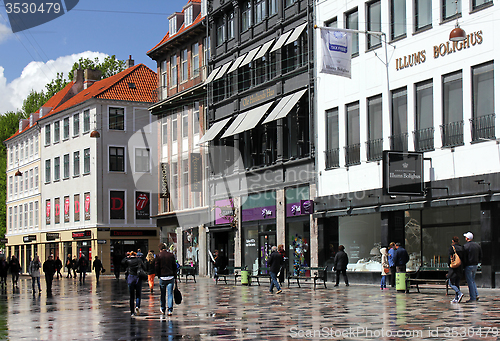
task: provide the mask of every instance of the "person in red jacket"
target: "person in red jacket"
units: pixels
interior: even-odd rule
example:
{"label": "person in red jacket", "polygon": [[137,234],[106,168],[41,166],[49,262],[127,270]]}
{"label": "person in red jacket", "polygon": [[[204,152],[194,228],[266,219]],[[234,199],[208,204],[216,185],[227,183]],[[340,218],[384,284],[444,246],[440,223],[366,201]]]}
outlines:
{"label": "person in red jacket", "polygon": [[[159,278],[160,288],[160,305],[161,303],[160,313],[165,314],[166,308],[167,302],[168,304],[168,316],[171,316],[173,312],[173,289],[177,276],[177,266],[176,259],[173,253],[166,251],[167,247],[164,243],[160,243],[159,248],[160,252],[155,259],[155,275]],[[166,300],[166,294],[168,290],[168,303]]]}

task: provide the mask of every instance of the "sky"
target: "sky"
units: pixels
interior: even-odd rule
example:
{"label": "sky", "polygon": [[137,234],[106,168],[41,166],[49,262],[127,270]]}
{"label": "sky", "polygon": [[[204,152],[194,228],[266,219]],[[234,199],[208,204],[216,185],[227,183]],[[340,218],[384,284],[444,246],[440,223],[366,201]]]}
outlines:
{"label": "sky", "polygon": [[99,57],[101,61],[108,55],[116,55],[117,59],[127,60],[130,54],[136,65],[142,63],[156,71],[156,63],[146,55],[147,51],[154,47],[168,31],[168,16],[175,12],[180,12],[189,0],[81,0],[71,11],[45,24],[14,34],[9,23],[4,2],[0,0],[0,114],[21,108],[23,101],[32,89],[36,91],[44,90],[46,84],[56,77],[57,72],[64,72],[65,79],[73,64],[82,57],[94,58]]}

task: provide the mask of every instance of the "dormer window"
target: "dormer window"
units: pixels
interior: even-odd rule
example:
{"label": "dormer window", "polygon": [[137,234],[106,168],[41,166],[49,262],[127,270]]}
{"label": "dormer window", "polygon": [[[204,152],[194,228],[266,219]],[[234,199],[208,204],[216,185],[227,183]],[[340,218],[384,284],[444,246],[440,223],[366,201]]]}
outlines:
{"label": "dormer window", "polygon": [[169,19],[169,28],[170,36],[172,36],[176,34],[177,32],[177,18],[178,17],[174,16],[170,18]]}
{"label": "dormer window", "polygon": [[189,26],[190,25],[193,23],[193,6],[191,5],[184,9],[184,23],[185,27]]}

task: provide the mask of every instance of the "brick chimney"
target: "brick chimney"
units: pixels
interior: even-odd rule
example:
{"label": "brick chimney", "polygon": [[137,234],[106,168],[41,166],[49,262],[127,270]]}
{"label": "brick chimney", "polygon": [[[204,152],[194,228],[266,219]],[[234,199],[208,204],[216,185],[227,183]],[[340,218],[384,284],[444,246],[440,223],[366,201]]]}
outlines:
{"label": "brick chimney", "polygon": [[84,89],[86,89],[92,85],[92,84],[101,79],[102,73],[100,70],[96,69],[85,69],[83,72],[83,83]]}
{"label": "brick chimney", "polygon": [[134,66],[134,61],[131,57],[131,55],[129,55],[129,59],[126,62],[126,68],[129,68]]}

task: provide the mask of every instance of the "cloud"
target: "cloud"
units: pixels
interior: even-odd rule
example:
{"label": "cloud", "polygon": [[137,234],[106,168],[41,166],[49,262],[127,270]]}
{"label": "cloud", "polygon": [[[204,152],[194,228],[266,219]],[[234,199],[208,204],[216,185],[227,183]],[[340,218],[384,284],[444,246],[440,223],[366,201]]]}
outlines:
{"label": "cloud", "polygon": [[1,22],[0,23],[0,43],[6,40],[13,34],[11,29],[5,25]]}
{"label": "cloud", "polygon": [[57,73],[64,73],[64,78],[66,78],[74,63],[81,58],[89,58],[94,60],[97,56],[101,62],[108,55],[103,53],[87,51],[78,54],[74,54],[60,57],[55,60],[50,60],[46,62],[38,62],[34,61],[29,63],[23,70],[19,77],[8,83],[4,74],[4,68],[0,65],[0,114],[9,111],[14,111],[22,107],[23,101],[32,90],[38,91],[45,90],[45,85],[57,77]]}

